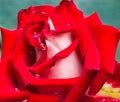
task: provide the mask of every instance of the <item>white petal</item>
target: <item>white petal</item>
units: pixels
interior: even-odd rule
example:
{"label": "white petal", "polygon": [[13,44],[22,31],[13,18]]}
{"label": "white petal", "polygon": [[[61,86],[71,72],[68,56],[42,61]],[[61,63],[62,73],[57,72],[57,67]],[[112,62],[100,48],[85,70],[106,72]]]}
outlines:
{"label": "white petal", "polygon": [[55,28],[51,19],[50,20],[50,16],[48,19],[48,23],[50,28],[50,30],[55,30]]}

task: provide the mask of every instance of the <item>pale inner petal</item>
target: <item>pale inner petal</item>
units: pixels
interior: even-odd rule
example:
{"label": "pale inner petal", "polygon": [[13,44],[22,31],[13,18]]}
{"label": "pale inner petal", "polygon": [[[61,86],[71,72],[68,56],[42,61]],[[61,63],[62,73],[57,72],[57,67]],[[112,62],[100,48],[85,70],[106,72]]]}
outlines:
{"label": "pale inner petal", "polygon": [[[68,57],[61,59],[60,60],[56,62],[55,66],[52,66],[54,67],[48,69],[44,72],[43,77],[50,78],[70,78],[79,76],[81,72],[82,66],[80,59],[76,52],[77,51],[73,51]],[[68,33],[64,33],[56,35],[46,35],[47,39],[46,42],[48,49],[48,59],[52,57],[57,53],[66,48],[72,44],[72,39],[71,32],[66,32]]]}
{"label": "pale inner petal", "polygon": [[51,18],[50,20],[50,16],[48,19],[48,23],[50,28],[50,30],[55,30],[55,28],[53,24]]}

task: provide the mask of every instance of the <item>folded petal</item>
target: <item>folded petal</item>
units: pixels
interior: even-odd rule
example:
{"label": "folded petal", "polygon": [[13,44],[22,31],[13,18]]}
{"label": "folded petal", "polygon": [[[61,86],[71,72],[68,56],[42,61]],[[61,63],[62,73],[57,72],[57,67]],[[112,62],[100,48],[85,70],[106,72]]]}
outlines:
{"label": "folded petal", "polygon": [[[103,85],[107,80],[107,79],[111,76],[109,75],[114,73],[115,65],[116,52],[119,39],[119,33],[118,29],[111,26],[105,25],[99,24],[101,23],[96,24],[92,23],[88,23],[89,29],[91,33],[91,35],[96,43],[99,53],[100,57],[100,70],[102,71],[98,72],[98,73],[95,79],[94,80],[92,85],[90,89],[90,94],[95,94],[100,90]],[[90,19],[89,17],[88,19]],[[97,88],[96,86],[97,84]],[[101,78],[102,77],[104,78]]]}
{"label": "folded petal", "polygon": [[90,31],[91,29],[91,34],[93,35],[95,39],[94,39],[96,42],[98,50],[99,50],[100,58],[101,64],[100,62],[101,70],[103,70],[109,73],[113,73],[114,72],[115,64],[115,60],[117,47],[119,39],[119,31],[118,29],[111,26],[105,25],[96,25],[92,24],[94,25],[91,24]]}

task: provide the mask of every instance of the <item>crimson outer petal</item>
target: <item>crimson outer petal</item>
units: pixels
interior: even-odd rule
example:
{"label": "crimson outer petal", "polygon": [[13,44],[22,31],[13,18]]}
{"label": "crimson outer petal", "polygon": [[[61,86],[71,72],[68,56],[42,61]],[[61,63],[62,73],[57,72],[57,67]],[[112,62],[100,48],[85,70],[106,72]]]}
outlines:
{"label": "crimson outer petal", "polygon": [[3,59],[1,63],[0,64],[0,83],[1,81],[0,86],[0,101],[3,102],[18,102],[23,100],[27,98],[28,98],[29,92],[23,90],[23,91],[17,91],[14,89],[19,87],[18,86],[14,84],[17,84],[13,82],[15,81],[13,80],[16,76],[15,77],[11,70],[11,67],[8,61],[8,59]]}
{"label": "crimson outer petal", "polygon": [[112,86],[113,87],[117,88],[118,87],[120,86],[120,73],[119,75],[120,71],[120,62],[116,62],[115,66],[115,70],[113,75],[111,75],[111,76],[107,81],[108,84],[109,82]]}
{"label": "crimson outer petal", "polygon": [[39,15],[42,14],[47,14],[45,13],[49,14],[53,11],[54,7],[49,5],[45,5],[43,6],[38,6],[32,7],[32,6],[27,9],[20,10],[18,13],[18,27],[16,28],[21,29],[22,29],[28,24],[32,22],[34,22],[34,23],[39,21],[40,20],[39,17],[40,19]]}
{"label": "crimson outer petal", "polygon": [[20,36],[21,30],[9,30],[4,28],[0,28],[2,36],[2,52],[1,56],[2,54],[1,58],[3,59],[4,57],[8,57],[10,54],[11,56],[11,54],[14,50],[14,46],[15,46],[18,39],[19,34]]}
{"label": "crimson outer petal", "polygon": [[8,30],[4,28],[1,28],[2,40],[2,54],[1,59],[2,59],[0,63],[0,82],[1,80],[0,88],[1,92],[0,90],[0,101],[3,102],[18,102],[23,100],[27,98],[28,98],[29,92],[22,90],[24,91],[16,91],[16,88],[18,88],[17,84],[18,83],[13,81],[16,80],[16,77],[12,71],[12,67],[9,62],[9,58],[14,50],[16,48],[14,48],[16,45],[17,39],[18,41],[18,37],[21,33],[21,30]]}
{"label": "crimson outer petal", "polygon": [[[92,16],[87,18],[87,22],[89,29],[91,33],[92,38],[93,38],[97,45],[98,50],[99,50],[101,65],[101,69],[105,71],[105,72],[112,73],[114,72],[115,62],[116,51],[120,35],[119,37],[119,30],[116,28],[108,25],[104,25],[101,23],[100,22],[100,21],[94,19],[93,21],[92,18],[95,18],[95,14],[93,15]],[[97,22],[97,21],[100,23],[91,23],[93,22]]]}
{"label": "crimson outer petal", "polygon": [[[86,19],[88,26],[89,29],[91,33],[91,35],[96,43],[97,47],[99,51],[100,57],[100,70],[97,75],[92,85],[89,93],[92,94],[96,94],[100,89],[104,83],[110,76],[110,74],[113,74],[115,66],[115,59],[117,47],[119,39],[119,33],[118,29],[108,25],[103,25],[100,21],[97,15],[96,14],[92,14],[94,15],[90,16]],[[95,18],[97,19],[94,19]],[[96,23],[93,23],[94,22]]]}
{"label": "crimson outer petal", "polygon": [[62,99],[61,101],[60,97],[55,96],[51,95],[47,95],[35,94],[31,94],[29,97],[27,102],[62,102]]}

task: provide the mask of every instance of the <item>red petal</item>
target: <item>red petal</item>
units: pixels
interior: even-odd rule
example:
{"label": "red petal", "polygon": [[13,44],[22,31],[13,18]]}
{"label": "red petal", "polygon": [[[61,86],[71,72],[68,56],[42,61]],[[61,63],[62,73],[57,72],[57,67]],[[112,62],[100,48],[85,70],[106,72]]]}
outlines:
{"label": "red petal", "polygon": [[[19,83],[24,83],[24,85],[29,84],[39,86],[49,86],[54,85],[52,86],[57,85],[70,85],[68,84],[73,85],[76,80],[76,78],[64,79],[52,79],[38,78],[40,77],[36,78],[36,77],[32,75],[33,74],[29,72],[29,67],[25,64],[24,59],[24,55],[20,56],[22,57],[19,57],[17,61],[15,62],[14,67],[15,68],[13,68],[17,75],[18,79],[18,80],[22,81]],[[66,81],[67,80],[69,81]]]}
{"label": "red petal", "polygon": [[51,95],[47,95],[35,94],[31,94],[29,97],[27,102],[62,102],[62,98],[61,100],[60,97],[55,96]]}
{"label": "red petal", "polygon": [[86,19],[88,26],[92,24],[95,25],[97,25],[102,24],[102,23],[97,13],[96,12],[91,15],[87,17],[86,18]]}
{"label": "red petal", "polygon": [[16,44],[16,42],[18,39],[19,34],[20,36],[21,30],[8,30],[4,28],[1,28],[2,40],[2,59],[5,57],[9,57],[7,56],[11,55],[12,51],[13,53],[14,47]]}
{"label": "red petal", "polygon": [[91,82],[95,76],[96,72],[94,71],[83,71],[83,72],[79,79],[78,80],[78,81],[70,92],[70,94],[69,92],[67,96],[64,101],[65,102],[80,102],[83,97]]}
{"label": "red petal", "polygon": [[110,74],[107,73],[100,70],[97,74],[93,81],[91,85],[88,93],[91,95],[94,95],[101,89],[105,82],[109,79],[110,75]]}
{"label": "red petal", "polygon": [[[34,23],[39,22],[45,19],[47,18],[45,17],[48,17],[46,12],[43,12],[46,11],[47,11],[46,9],[46,6],[44,8],[44,6],[40,7],[32,7],[32,6],[26,9],[22,9],[24,10],[19,11],[18,16],[18,28],[22,28],[23,29],[26,25],[30,23]],[[48,11],[52,9],[54,9],[50,6],[48,6],[47,7],[51,8],[49,9]],[[43,11],[40,11],[42,10],[45,9],[45,10]],[[35,9],[38,8],[40,9]]]}
{"label": "red petal", "polygon": [[17,77],[15,76],[14,76],[13,72],[10,70],[12,70],[10,65],[8,61],[8,59],[3,59],[1,63],[0,64],[0,83],[1,81],[0,86],[0,101],[3,102],[16,102],[16,100],[19,101],[21,101],[27,98],[29,93],[26,91],[16,91],[15,88],[19,86],[16,86],[13,80],[13,78]]}
{"label": "red petal", "polygon": [[[68,93],[71,88],[75,83],[78,78],[74,78],[62,79],[50,79],[40,78],[39,76],[37,77],[38,76],[33,76],[32,73],[30,73],[28,69],[29,67],[25,64],[24,60],[24,56],[21,56],[16,62],[14,65],[13,70],[14,70],[17,77],[17,79],[19,83],[19,87],[23,89],[26,88],[30,91],[32,91],[32,88],[29,88],[29,86],[35,87],[35,89],[41,93],[47,93],[49,92],[49,94],[55,94],[53,93],[57,91],[63,98],[67,93]],[[50,89],[52,91],[49,91]]]}
{"label": "red petal", "polygon": [[[89,26],[91,31],[91,33],[94,37],[95,42],[96,41],[100,56],[100,63],[101,61],[100,66],[101,70],[102,71],[98,72],[98,74],[93,82],[93,83],[90,89],[90,94],[95,94],[100,90],[102,86],[107,80],[110,76],[110,74],[113,74],[115,66],[115,59],[116,53],[119,37],[118,29],[115,28],[110,26],[104,25],[97,25],[91,24],[91,26],[91,28],[89,24]],[[97,84],[97,88],[96,86]],[[104,78],[101,78],[102,77]]]}
{"label": "red petal", "polygon": [[28,43],[28,41],[25,36],[24,32],[22,32],[20,36],[19,37],[19,38],[16,42],[16,46],[14,46],[15,49],[14,50],[10,57],[10,59],[12,62],[13,64],[21,55],[25,54],[26,55],[25,59],[26,63],[30,66],[31,65],[35,62],[35,51],[33,47]]}
{"label": "red petal", "polygon": [[119,36],[118,29],[115,28],[111,26],[103,25],[99,25],[101,26],[95,26],[91,27],[93,35],[94,34],[96,34],[96,38],[97,46],[99,50],[101,64],[100,67],[101,65],[101,70],[105,71],[109,73],[113,73],[114,71],[115,66],[115,62],[117,47],[119,39]]}

